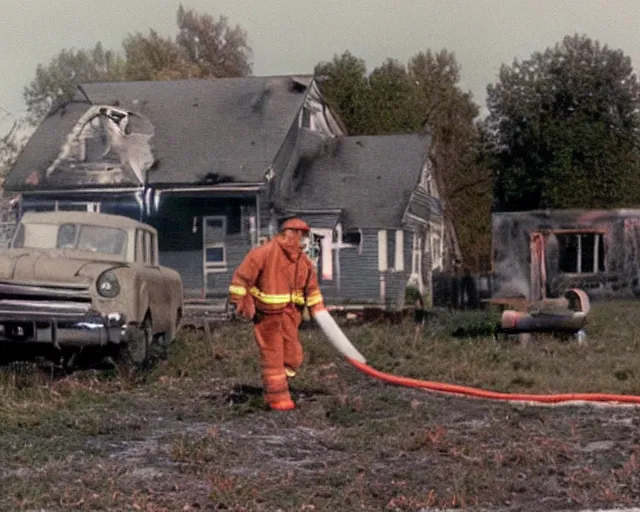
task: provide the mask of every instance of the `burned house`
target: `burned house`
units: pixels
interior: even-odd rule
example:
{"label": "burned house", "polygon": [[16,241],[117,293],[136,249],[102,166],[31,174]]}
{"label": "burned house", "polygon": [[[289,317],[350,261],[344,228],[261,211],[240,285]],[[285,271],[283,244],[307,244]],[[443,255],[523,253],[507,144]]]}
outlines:
{"label": "burned house", "polygon": [[628,297],[637,294],[640,268],[640,210],[542,210],[538,211],[494,213],[492,217],[493,297],[524,297],[530,300],[561,296],[567,289],[575,287],[583,289],[592,297]]}
{"label": "burned house", "polygon": [[[160,263],[181,273],[187,301],[226,297],[231,274],[249,250],[275,234],[283,217],[319,207],[337,222],[316,224],[322,235],[340,248],[347,244],[359,258],[344,267],[352,253],[331,248],[332,258],[343,258],[328,279],[328,254],[325,250],[323,286],[335,300],[379,301],[389,293],[380,294],[380,278],[367,275],[371,258],[376,272],[390,272],[390,266],[367,237],[383,240],[386,232],[391,233],[387,248],[393,255],[398,280],[404,280],[408,271],[414,276],[424,274],[412,262],[412,256],[438,261],[438,229],[426,227],[438,225],[438,198],[428,198],[417,188],[425,155],[425,141],[417,138],[408,146],[399,139],[382,139],[380,149],[373,138],[360,140],[360,153],[372,150],[370,160],[343,160],[343,149],[358,142],[346,137],[346,129],[324,101],[315,76],[278,76],[193,80],[93,83],[80,85],[74,100],[52,111],[36,129],[7,176],[5,191],[19,196],[19,211],[89,210],[128,216],[151,224],[157,229]],[[333,184],[325,172],[354,173],[354,177],[307,195],[312,180]],[[385,210],[374,202],[362,203],[366,186],[385,194]],[[362,290],[349,288],[348,279],[377,283]],[[384,153],[395,157],[382,166],[371,167]],[[397,287],[390,274],[384,278],[387,289]],[[317,194],[339,198],[318,203]],[[371,224],[363,208],[371,206]],[[384,173],[396,176],[390,182]],[[399,254],[394,246],[406,248]],[[431,185],[427,176],[423,188]],[[337,150],[338,159],[329,156]]]}

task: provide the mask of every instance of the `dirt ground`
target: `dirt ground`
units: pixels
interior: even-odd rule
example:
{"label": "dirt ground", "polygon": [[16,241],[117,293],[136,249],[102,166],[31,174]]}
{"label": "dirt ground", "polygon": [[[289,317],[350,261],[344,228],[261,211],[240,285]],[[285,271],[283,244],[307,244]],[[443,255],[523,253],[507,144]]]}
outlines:
{"label": "dirt ground", "polygon": [[268,412],[262,403],[259,377],[248,329],[243,327],[239,341],[228,342],[231,330],[225,327],[208,341],[201,334],[185,336],[172,348],[169,358],[135,379],[104,369],[79,371],[70,376],[50,378],[35,370],[5,372],[0,397],[0,510],[132,510],[155,511],[208,510],[247,511],[426,511],[451,508],[510,511],[555,511],[640,505],[640,411],[634,407],[580,405],[548,407],[495,402],[442,395],[388,385],[363,375],[345,362],[313,333],[303,333],[307,354],[304,370],[291,384],[298,409],[285,413]]}

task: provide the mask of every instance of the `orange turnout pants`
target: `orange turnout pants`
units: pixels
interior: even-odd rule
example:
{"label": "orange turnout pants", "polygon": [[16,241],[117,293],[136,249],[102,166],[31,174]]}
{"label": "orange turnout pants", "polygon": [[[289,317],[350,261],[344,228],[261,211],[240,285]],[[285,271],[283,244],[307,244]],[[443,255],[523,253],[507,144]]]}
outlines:
{"label": "orange turnout pants", "polygon": [[260,350],[260,359],[265,400],[272,409],[291,409],[295,407],[290,395],[285,366],[297,372],[303,361],[303,352],[299,337],[298,330],[303,316],[296,306],[289,304],[282,312],[262,314],[254,325],[254,335]]}

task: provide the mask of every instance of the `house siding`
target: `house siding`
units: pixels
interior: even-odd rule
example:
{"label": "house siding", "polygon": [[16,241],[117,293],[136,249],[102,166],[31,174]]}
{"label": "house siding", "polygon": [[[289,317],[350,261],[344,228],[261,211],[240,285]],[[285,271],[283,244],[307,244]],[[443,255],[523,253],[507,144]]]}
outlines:
{"label": "house siding", "polygon": [[[241,214],[241,206],[255,209],[255,196],[242,198],[177,198],[165,196],[160,212],[148,218],[147,222],[156,228],[159,234],[159,255],[161,264],[174,269],[182,275],[185,298],[223,297],[227,295],[232,273],[252,247],[250,233],[242,229]],[[217,271],[208,273],[206,287],[204,277],[203,242],[203,216],[225,216],[227,220],[227,233],[225,237],[226,267]]]}
{"label": "house siding", "polygon": [[357,247],[341,249],[339,257],[340,263],[340,287],[338,291],[336,281],[338,269],[336,259],[336,250],[333,251],[334,265],[334,297],[337,302],[379,302],[378,243],[376,229],[363,229],[362,234],[362,253],[360,254]]}
{"label": "house siding", "polygon": [[[332,280],[325,280],[320,277],[320,286],[327,303],[350,303],[381,304],[380,289],[381,274],[385,281],[385,298],[384,305],[388,307],[403,306],[406,284],[410,275],[411,268],[412,232],[404,230],[404,271],[398,271],[392,270],[395,259],[395,230],[388,230],[388,241],[387,245],[389,270],[382,273],[378,271],[378,229],[362,229],[362,246],[361,250],[357,247],[340,249],[338,257],[336,249],[332,252],[334,275]],[[318,272],[321,277],[321,259]]]}
{"label": "house siding", "polygon": [[413,232],[405,230],[403,230],[403,256],[404,270],[399,270],[395,269],[396,230],[387,230],[389,270],[384,273],[385,283],[385,292],[384,305],[388,308],[392,309],[401,308],[405,305],[405,299],[407,283],[411,274],[411,257],[413,242]]}

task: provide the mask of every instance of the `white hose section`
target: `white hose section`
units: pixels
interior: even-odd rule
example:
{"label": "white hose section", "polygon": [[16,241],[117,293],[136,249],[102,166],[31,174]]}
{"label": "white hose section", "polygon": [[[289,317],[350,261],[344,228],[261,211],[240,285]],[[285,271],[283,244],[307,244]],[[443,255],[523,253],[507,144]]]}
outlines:
{"label": "white hose section", "polygon": [[315,320],[321,328],[326,337],[341,354],[364,364],[366,361],[364,357],[352,344],[345,335],[328,311],[326,309],[315,313],[314,318]]}

